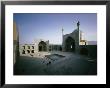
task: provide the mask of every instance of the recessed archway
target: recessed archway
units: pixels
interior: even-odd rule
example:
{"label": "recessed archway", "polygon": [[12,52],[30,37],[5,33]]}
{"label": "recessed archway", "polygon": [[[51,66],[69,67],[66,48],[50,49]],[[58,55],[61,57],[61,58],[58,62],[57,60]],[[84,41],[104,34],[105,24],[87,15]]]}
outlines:
{"label": "recessed archway", "polygon": [[75,50],[75,41],[72,37],[68,37],[65,42],[65,50],[68,52],[74,52]]}
{"label": "recessed archway", "polygon": [[45,42],[43,41],[42,41],[38,44],[39,50],[40,51],[47,51],[47,46]]}
{"label": "recessed archway", "polygon": [[25,50],[24,51],[23,49],[22,54],[25,54]]}
{"label": "recessed archway", "polygon": [[27,53],[30,53],[30,50],[27,50]]}
{"label": "recessed archway", "polygon": [[34,53],[34,50],[32,50],[31,53]]}

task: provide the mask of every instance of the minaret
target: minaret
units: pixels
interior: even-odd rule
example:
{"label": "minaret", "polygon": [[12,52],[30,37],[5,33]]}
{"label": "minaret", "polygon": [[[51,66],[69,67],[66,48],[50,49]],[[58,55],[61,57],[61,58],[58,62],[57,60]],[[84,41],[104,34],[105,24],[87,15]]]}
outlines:
{"label": "minaret", "polygon": [[64,30],[62,26],[62,28],[62,52],[63,50],[63,32]]}
{"label": "minaret", "polygon": [[64,30],[62,26],[62,28],[62,40],[63,38],[63,32]]}
{"label": "minaret", "polygon": [[80,22],[78,20],[77,24],[77,28],[79,35],[79,43],[80,45],[81,35],[81,34],[79,30]]}
{"label": "minaret", "polygon": [[62,28],[62,45],[63,43],[63,32],[64,30],[62,26]]}
{"label": "minaret", "polygon": [[78,20],[77,27],[78,31],[79,29],[80,22]]}

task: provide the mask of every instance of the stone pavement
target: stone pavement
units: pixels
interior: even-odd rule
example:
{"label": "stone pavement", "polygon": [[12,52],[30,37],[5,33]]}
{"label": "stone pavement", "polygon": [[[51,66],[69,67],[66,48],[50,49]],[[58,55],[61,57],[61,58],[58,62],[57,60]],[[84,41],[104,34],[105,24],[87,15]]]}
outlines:
{"label": "stone pavement", "polygon": [[[93,60],[91,59],[93,58],[90,58],[83,56],[73,53],[67,52],[40,52],[33,56],[20,56],[19,60],[17,62],[14,67],[14,73],[17,75],[96,75],[97,73],[97,62]],[[47,55],[53,55],[53,54],[57,55],[58,54],[63,56],[65,57],[60,58],[60,57],[56,59],[53,59],[56,57],[51,58],[51,59],[47,57],[44,56]]]}

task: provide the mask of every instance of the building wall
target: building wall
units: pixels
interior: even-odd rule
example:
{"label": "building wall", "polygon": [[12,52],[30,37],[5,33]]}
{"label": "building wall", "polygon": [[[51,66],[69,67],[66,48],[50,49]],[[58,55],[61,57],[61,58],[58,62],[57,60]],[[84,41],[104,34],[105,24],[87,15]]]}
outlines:
{"label": "building wall", "polygon": [[[97,58],[97,45],[85,45],[87,46],[83,45],[80,45],[80,53],[81,55],[81,51],[82,49],[86,49],[88,51],[83,50],[83,54],[87,54],[86,55],[86,56],[91,57],[95,59]],[[87,52],[88,53],[86,53],[86,52]]]}
{"label": "building wall", "polygon": [[13,59],[14,65],[19,57],[19,38],[16,24],[14,21],[13,26]]}
{"label": "building wall", "polygon": [[[20,44],[20,50],[19,48],[20,54],[20,55],[27,56],[29,56],[39,52],[39,43],[42,41],[46,43],[47,51],[46,52],[50,51],[49,50],[49,41],[46,41],[42,39],[37,39],[39,40],[35,40],[34,44]],[[23,52],[24,50],[25,54]],[[34,52],[35,53],[32,52],[33,50]],[[24,47],[25,47],[25,48],[24,49]],[[30,48],[29,49],[29,47],[30,47]],[[34,47],[34,48],[33,49],[33,47]],[[45,51],[44,50],[44,52],[45,52]]]}
{"label": "building wall", "polygon": [[19,51],[20,49],[20,55],[30,55],[34,54],[33,51],[35,52],[35,44],[23,44],[25,45],[21,44],[20,47]]}
{"label": "building wall", "polygon": [[[21,57],[22,56],[29,56],[34,54],[40,52],[38,48],[39,43],[42,41],[43,41],[45,40],[40,40],[40,38],[38,42],[37,40],[34,44],[20,44],[20,49],[19,49]],[[45,41],[47,45],[47,49],[48,48],[46,52],[57,51],[62,51],[62,45],[50,44],[49,45],[49,41]],[[33,54],[31,51],[34,50],[34,52]],[[23,53],[24,50],[25,53]],[[30,53],[28,52],[29,50],[30,52]],[[29,47],[30,47],[30,48],[29,49]],[[34,46],[34,49],[33,48]],[[45,52],[45,51],[44,50],[44,52]]]}
{"label": "building wall", "polygon": [[62,51],[62,45],[50,44],[49,45],[49,51]]}

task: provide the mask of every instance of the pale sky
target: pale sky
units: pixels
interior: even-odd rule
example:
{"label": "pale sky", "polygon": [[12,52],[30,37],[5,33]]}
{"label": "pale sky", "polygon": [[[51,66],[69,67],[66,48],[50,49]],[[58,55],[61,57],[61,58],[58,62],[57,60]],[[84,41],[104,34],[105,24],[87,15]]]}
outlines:
{"label": "pale sky", "polygon": [[74,31],[77,27],[77,21],[80,21],[80,30],[82,30],[84,32],[86,40],[91,41],[97,41],[97,14],[95,13],[15,13],[14,16],[14,21],[16,22],[19,32],[19,38],[20,44],[29,43],[35,42],[33,41],[36,39],[40,39],[49,40],[49,43],[52,44],[62,44],[62,26],[64,30],[64,34],[68,34]]}

